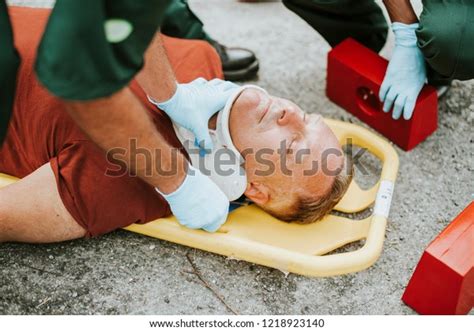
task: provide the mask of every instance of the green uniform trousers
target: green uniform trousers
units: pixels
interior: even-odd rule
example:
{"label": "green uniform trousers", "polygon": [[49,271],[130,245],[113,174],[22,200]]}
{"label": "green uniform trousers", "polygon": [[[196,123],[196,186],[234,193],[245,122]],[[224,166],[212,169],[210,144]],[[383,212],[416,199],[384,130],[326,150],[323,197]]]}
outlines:
{"label": "green uniform trousers", "polygon": [[[111,95],[127,85],[142,67],[144,62],[143,56],[149,44],[158,30],[170,0],[57,0],[51,14],[39,47],[35,68],[40,82],[54,95],[67,100],[91,100]],[[20,59],[14,47],[12,32],[5,0],[0,1],[0,145],[3,141],[14,98],[15,78]]]}
{"label": "green uniform trousers", "polygon": [[[423,9],[420,19],[420,26],[417,32],[418,44],[429,66],[428,75],[430,83],[437,85],[446,83],[453,79],[465,80],[474,78],[474,0],[423,0]],[[283,0],[284,5],[301,17],[323,36],[332,47],[348,37],[352,37],[377,52],[382,48],[386,40],[387,32],[387,23],[381,9],[373,0]]]}
{"label": "green uniform trousers", "polygon": [[166,11],[164,19],[161,26],[161,31],[165,34],[172,37],[187,39],[197,39],[210,41],[211,39],[208,34],[204,31],[203,24],[197,16],[193,13],[188,4],[187,0],[173,0]]}

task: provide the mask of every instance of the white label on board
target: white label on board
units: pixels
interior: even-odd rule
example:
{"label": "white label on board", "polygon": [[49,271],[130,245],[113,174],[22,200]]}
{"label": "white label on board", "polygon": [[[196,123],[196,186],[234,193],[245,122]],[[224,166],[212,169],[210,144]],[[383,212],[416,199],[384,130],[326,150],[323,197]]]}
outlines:
{"label": "white label on board", "polygon": [[384,180],[380,183],[379,187],[375,202],[374,211],[374,215],[378,215],[387,218],[389,214],[391,203],[393,193],[394,185],[392,181]]}

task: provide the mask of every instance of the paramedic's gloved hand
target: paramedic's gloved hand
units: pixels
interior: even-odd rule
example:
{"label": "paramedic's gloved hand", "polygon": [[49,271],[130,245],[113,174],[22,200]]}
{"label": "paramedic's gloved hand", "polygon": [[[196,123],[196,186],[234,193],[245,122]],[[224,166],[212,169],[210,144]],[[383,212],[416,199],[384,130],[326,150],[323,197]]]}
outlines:
{"label": "paramedic's gloved hand", "polygon": [[167,101],[160,103],[155,103],[159,108],[166,112],[172,120],[181,126],[191,131],[195,136],[197,141],[202,149],[212,149],[213,145],[208,128],[208,121],[213,115],[224,107],[228,99],[238,86],[232,82],[215,79],[208,81],[203,78],[199,78],[187,84],[178,84],[177,89],[172,98]]}
{"label": "paramedic's gloved hand", "polygon": [[394,106],[392,115],[393,119],[399,119],[403,111],[403,117],[407,120],[411,118],[414,110],[417,98],[426,80],[426,66],[424,58],[420,50],[417,45],[417,38],[415,32],[419,25],[418,23],[408,25],[396,22],[392,24],[392,29],[395,35],[395,48],[382,84],[379,95],[380,100],[384,102],[383,109],[384,112],[389,112],[394,103]]}
{"label": "paramedic's gloved hand", "polygon": [[169,204],[173,214],[183,226],[193,229],[203,229],[209,232],[215,232],[226,221],[229,207],[229,201],[225,195],[214,182],[204,175],[197,169],[189,165],[186,177],[181,185],[176,191],[169,194],[164,194],[157,190],[166,200]]}

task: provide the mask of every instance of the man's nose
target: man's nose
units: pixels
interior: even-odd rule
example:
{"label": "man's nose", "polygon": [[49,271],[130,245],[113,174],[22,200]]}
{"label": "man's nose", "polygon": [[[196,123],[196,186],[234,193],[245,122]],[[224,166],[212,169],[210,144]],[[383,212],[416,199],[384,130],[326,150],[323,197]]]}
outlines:
{"label": "man's nose", "polygon": [[298,112],[295,108],[290,106],[291,107],[286,107],[283,111],[278,121],[278,124],[283,126],[287,125],[294,126],[298,128],[302,127],[304,126],[303,117]]}

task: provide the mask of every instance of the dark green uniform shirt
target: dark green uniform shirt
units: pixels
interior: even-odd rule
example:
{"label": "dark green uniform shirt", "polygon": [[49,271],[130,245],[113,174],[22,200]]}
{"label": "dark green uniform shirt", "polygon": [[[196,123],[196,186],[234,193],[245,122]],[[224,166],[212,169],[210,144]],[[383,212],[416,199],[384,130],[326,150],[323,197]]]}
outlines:
{"label": "dark green uniform shirt", "polygon": [[[144,62],[143,55],[160,25],[170,0],[57,0],[51,15],[38,51],[36,70],[39,79],[51,93],[61,98],[69,100],[90,100],[108,96],[126,86],[142,67]],[[0,0],[0,83],[0,145],[5,135],[14,97],[15,79],[19,61],[19,57],[13,45],[13,36],[5,0]]]}

